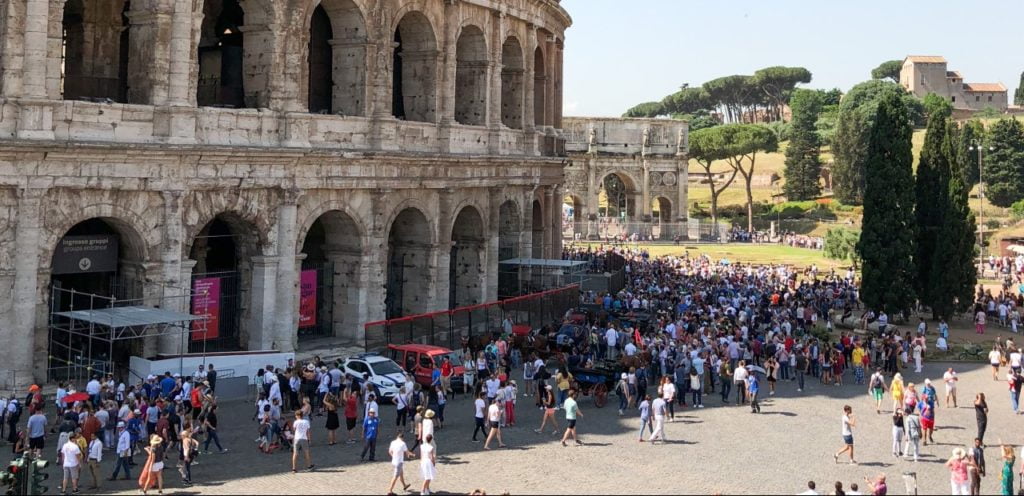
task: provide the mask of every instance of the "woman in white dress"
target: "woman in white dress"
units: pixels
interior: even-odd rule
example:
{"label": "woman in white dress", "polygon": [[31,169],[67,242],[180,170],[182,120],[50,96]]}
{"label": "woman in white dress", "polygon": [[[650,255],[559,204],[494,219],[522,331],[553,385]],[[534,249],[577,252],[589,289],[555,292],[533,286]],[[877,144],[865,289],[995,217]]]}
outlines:
{"label": "woman in white dress", "polygon": [[433,435],[427,435],[420,446],[421,468],[421,476],[424,479],[420,495],[430,495],[430,483],[436,476],[436,454],[435,449],[432,443],[433,439]]}

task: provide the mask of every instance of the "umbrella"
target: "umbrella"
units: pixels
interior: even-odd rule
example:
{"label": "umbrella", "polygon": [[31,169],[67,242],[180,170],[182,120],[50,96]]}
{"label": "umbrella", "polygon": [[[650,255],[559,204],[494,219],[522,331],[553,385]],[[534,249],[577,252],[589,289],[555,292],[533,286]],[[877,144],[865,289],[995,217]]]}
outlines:
{"label": "umbrella", "polygon": [[85,392],[79,392],[66,395],[63,400],[66,404],[71,404],[75,402],[82,401],[88,401],[90,398],[89,394]]}

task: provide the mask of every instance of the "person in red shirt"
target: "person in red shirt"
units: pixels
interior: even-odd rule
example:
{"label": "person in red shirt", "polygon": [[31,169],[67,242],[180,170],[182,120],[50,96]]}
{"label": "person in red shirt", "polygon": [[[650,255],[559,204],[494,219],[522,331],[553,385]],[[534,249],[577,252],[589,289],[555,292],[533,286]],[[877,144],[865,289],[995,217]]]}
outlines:
{"label": "person in red shirt", "polygon": [[99,432],[101,428],[101,424],[98,418],[94,414],[93,410],[89,407],[87,416],[82,426],[82,434],[85,438],[87,443],[91,443],[92,440],[97,432]]}
{"label": "person in red shirt", "polygon": [[441,385],[445,394],[453,394],[450,386],[451,378],[453,374],[453,369],[449,357],[445,356],[443,359],[441,366]]}
{"label": "person in red shirt", "polygon": [[352,444],[356,442],[354,435],[354,431],[357,422],[358,392],[346,391],[344,399],[345,403],[344,412],[346,420],[347,434],[348,435],[347,444]]}

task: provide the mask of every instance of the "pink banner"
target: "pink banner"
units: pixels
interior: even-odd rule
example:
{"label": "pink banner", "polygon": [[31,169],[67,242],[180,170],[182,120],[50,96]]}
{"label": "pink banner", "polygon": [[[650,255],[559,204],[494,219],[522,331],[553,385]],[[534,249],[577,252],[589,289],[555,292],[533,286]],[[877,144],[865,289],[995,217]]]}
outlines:
{"label": "pink banner", "polygon": [[317,289],[317,270],[305,270],[301,272],[300,285],[299,328],[312,327],[316,325]]}
{"label": "pink banner", "polygon": [[199,320],[192,323],[191,340],[196,341],[214,339],[219,336],[220,288],[220,278],[205,278],[193,280],[192,313],[199,316],[205,316],[206,320]]}

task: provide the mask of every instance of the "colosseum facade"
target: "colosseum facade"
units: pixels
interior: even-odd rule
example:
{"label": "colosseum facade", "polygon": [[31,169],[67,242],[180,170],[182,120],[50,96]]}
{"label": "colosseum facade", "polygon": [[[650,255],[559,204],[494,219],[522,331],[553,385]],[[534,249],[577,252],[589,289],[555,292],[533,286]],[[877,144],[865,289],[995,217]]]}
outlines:
{"label": "colosseum facade", "polygon": [[[217,280],[220,316],[214,338],[165,336],[119,345],[112,360],[131,354],[176,354],[203,346],[210,350],[296,350],[304,336],[328,336],[359,343],[365,322],[488,301],[496,298],[498,256],[558,256],[565,141],[561,134],[562,52],[570,17],[557,0],[10,0],[0,3],[0,295],[0,359],[9,373],[0,382],[23,384],[47,379],[47,370],[86,346],[73,338],[49,339],[51,312],[89,306],[69,290],[191,311],[192,300],[181,296],[198,281]],[[64,260],[76,241],[107,244],[93,262]],[[317,287],[315,318],[299,314],[300,282]]]}

